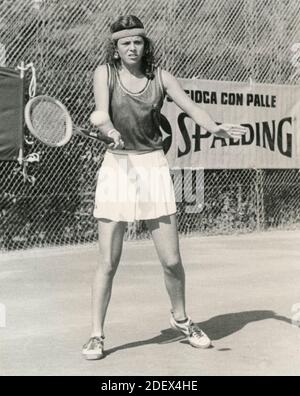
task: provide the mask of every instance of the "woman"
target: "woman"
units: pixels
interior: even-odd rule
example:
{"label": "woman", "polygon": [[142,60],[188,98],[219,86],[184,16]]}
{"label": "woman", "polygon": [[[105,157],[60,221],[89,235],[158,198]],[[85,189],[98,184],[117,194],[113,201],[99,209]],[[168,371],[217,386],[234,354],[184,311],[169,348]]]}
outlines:
{"label": "woman", "polygon": [[200,348],[207,348],[212,344],[207,335],[193,323],[186,313],[185,302],[185,275],[180,256],[176,218],[175,196],[167,161],[163,153],[162,138],[159,126],[159,114],[166,94],[198,124],[210,132],[223,137],[241,137],[245,132],[245,127],[230,125],[217,125],[204,110],[200,109],[185,93],[175,78],[167,71],[154,67],[153,48],[142,23],[137,17],[130,15],[121,17],[111,25],[111,41],[108,50],[107,65],[101,65],[96,69],[94,77],[94,90],[96,106],[93,120],[96,125],[98,116],[110,114],[108,121],[100,126],[100,130],[112,138],[114,142],[108,148],[98,176],[94,214],[99,224],[99,243],[101,259],[93,284],[92,305],[93,328],[90,339],[83,347],[83,354],[88,359],[101,359],[104,355],[104,320],[111,295],[112,283],[120,260],[126,221],[145,220],[154,242],[164,273],[165,282],[172,306],[170,322],[171,326],[184,334],[192,346]]}

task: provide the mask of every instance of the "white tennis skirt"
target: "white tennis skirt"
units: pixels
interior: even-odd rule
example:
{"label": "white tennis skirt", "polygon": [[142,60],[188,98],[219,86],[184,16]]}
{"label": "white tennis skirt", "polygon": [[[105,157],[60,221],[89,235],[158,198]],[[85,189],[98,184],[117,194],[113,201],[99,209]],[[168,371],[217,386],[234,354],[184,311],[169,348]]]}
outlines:
{"label": "white tennis skirt", "polygon": [[98,174],[95,198],[94,216],[99,219],[101,218],[108,219],[115,221],[124,221],[131,222],[137,220],[153,219],[176,213],[176,203],[173,183],[170,174],[168,162],[162,149],[147,153],[139,154],[134,153],[122,154],[114,153],[107,151]]}

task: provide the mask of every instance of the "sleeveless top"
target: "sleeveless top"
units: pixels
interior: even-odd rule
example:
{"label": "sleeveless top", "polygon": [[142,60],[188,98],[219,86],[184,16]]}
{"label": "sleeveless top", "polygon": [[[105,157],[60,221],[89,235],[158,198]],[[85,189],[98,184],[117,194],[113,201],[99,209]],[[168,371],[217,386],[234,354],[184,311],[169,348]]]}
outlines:
{"label": "sleeveless top", "polygon": [[111,152],[116,152],[125,154],[131,152],[143,153],[155,150],[163,149],[162,134],[160,130],[160,113],[164,99],[164,91],[161,78],[161,70],[158,68],[154,70],[154,79],[148,79],[147,83],[143,90],[137,93],[133,93],[124,87],[120,79],[117,68],[113,65],[107,64],[108,72],[109,95],[110,99],[109,110],[110,117],[114,126],[120,133],[125,145],[124,150],[111,150]]}

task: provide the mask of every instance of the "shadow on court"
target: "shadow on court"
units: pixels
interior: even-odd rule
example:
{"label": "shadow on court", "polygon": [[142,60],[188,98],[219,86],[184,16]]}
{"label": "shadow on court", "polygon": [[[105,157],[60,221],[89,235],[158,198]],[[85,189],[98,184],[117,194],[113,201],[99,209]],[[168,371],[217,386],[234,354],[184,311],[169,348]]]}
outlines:
{"label": "shadow on court", "polygon": [[[271,319],[282,321],[288,324],[292,324],[292,321],[288,318],[281,315],[277,315],[275,312],[267,310],[253,311],[230,313],[216,316],[204,322],[198,322],[197,325],[207,333],[213,341],[222,339],[239,331],[249,324],[249,323]],[[182,340],[181,343],[188,344],[188,342],[184,336],[178,335],[177,331],[170,328],[161,330],[161,334],[152,338],[128,343],[106,350],[106,356],[110,355],[118,351],[154,344],[167,344]]]}
{"label": "shadow on court", "polygon": [[266,310],[260,311],[251,311],[232,313],[225,314],[216,316],[204,322],[198,323],[201,328],[210,335],[212,340],[219,340],[235,333],[239,331],[249,324],[255,322],[270,319],[278,320],[290,324],[292,323],[290,319],[281,315],[278,315],[272,311]]}

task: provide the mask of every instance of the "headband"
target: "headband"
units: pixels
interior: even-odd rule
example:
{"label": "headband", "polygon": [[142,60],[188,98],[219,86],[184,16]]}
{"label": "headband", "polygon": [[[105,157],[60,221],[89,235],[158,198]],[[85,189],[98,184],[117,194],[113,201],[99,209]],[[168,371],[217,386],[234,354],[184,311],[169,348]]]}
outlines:
{"label": "headband", "polygon": [[126,29],[116,32],[112,33],[112,39],[116,40],[127,37],[132,36],[142,36],[146,37],[146,33],[144,29],[142,28],[134,28],[132,29]]}

